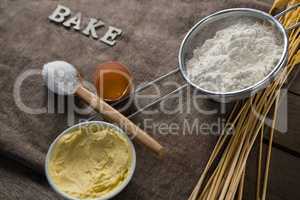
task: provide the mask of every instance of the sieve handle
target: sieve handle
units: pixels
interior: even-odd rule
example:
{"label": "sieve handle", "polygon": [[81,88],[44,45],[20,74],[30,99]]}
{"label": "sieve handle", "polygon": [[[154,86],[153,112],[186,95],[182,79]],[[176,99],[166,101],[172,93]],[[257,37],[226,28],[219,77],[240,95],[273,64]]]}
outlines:
{"label": "sieve handle", "polygon": [[151,81],[146,83],[140,87],[139,87],[130,95],[129,95],[122,99],[112,104],[112,106],[115,106],[123,102],[129,98],[131,96],[133,96],[139,92],[154,85],[156,83],[166,78],[171,75],[175,74],[175,73],[179,72],[179,69],[175,69]]}
{"label": "sieve handle", "polygon": [[138,109],[137,111],[133,113],[128,116],[129,119],[144,111],[154,105],[161,102],[162,101],[166,99],[172,95],[177,93],[178,92],[188,87],[188,84],[185,84],[183,85],[169,93],[158,98],[154,101],[152,103],[148,104],[147,105],[143,107]]}
{"label": "sieve handle", "polygon": [[[300,3],[298,3],[289,7],[283,11],[274,16],[274,18],[278,19],[287,13],[298,8],[299,6],[300,8]],[[291,26],[286,28],[286,31],[289,32],[291,30],[300,26],[300,22],[298,22]]]}

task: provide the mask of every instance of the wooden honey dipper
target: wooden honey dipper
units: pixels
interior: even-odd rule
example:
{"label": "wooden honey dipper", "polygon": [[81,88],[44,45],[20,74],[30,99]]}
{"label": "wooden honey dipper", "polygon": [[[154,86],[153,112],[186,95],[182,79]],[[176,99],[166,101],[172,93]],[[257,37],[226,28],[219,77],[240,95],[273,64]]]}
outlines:
{"label": "wooden honey dipper", "polygon": [[162,156],[164,152],[164,149],[159,143],[131,121],[96,95],[84,87],[81,80],[79,74],[74,66],[66,62],[62,61],[56,61],[45,64],[43,67],[43,71],[42,72],[44,81],[46,82],[48,88],[53,92],[62,95],[71,95],[75,94],[81,98],[93,108],[101,113],[106,118],[122,127],[131,137],[133,137],[141,143],[160,156]]}

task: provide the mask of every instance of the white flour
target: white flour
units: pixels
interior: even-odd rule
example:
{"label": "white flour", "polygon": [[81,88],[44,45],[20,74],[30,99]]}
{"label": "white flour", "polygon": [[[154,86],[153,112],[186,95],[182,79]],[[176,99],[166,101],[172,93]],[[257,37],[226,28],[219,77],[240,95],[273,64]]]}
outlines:
{"label": "white flour", "polygon": [[206,40],[202,46],[196,48],[193,53],[193,57],[187,61],[187,73],[192,82],[202,88],[210,91],[219,92],[227,92],[239,90],[246,88],[258,82],[271,72],[276,65],[282,54],[283,50],[282,45],[279,45],[274,32],[268,27],[258,23],[248,23],[248,21],[239,21],[239,22],[224,29],[217,32],[215,36],[211,39]]}
{"label": "white flour", "polygon": [[80,82],[78,76],[77,70],[74,67],[74,66],[66,62],[62,61],[55,61],[45,64],[43,67],[42,73],[44,81],[45,81],[48,87],[52,92],[57,93],[61,95],[69,95],[73,94],[76,90]]}

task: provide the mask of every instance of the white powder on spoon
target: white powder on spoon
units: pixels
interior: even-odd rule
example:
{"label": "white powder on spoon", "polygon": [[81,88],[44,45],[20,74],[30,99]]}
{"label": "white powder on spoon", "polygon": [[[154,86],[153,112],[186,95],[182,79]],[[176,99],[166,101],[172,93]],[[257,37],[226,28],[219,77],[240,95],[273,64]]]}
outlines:
{"label": "white powder on spoon", "polygon": [[43,68],[42,72],[43,78],[48,87],[52,92],[57,93],[61,95],[69,95],[74,94],[76,90],[80,83],[79,77],[76,68],[72,65],[64,61],[54,61],[44,65]]}
{"label": "white powder on spoon", "polygon": [[205,41],[202,46],[196,48],[193,53],[193,57],[187,61],[187,74],[193,83],[204,89],[215,92],[230,92],[244,89],[262,80],[273,70],[280,58],[283,52],[283,46],[278,44],[274,31],[272,31],[270,27],[262,25],[263,24],[244,21],[239,21],[239,22],[217,32],[214,37]]}

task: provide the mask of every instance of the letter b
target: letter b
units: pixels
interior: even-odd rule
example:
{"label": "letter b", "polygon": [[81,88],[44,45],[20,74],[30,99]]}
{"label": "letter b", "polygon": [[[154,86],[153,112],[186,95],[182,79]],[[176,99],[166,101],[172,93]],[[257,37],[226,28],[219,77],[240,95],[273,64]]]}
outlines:
{"label": "letter b", "polygon": [[56,9],[54,11],[48,18],[52,21],[59,23],[62,23],[65,19],[65,18],[71,14],[71,10],[68,8],[64,6],[60,5],[58,5]]}

